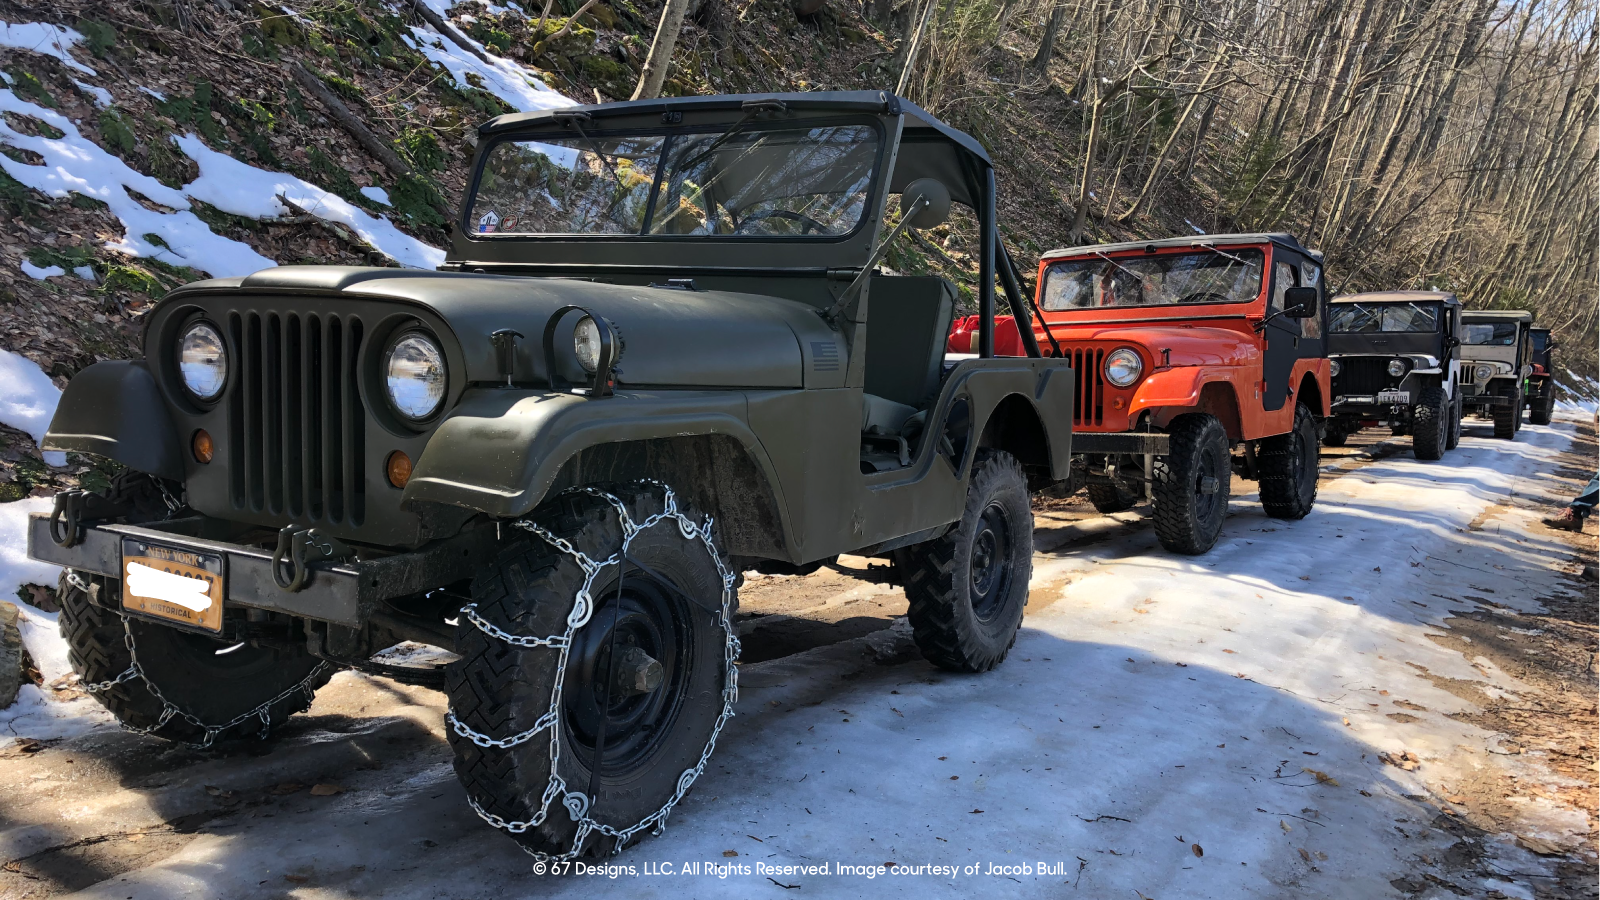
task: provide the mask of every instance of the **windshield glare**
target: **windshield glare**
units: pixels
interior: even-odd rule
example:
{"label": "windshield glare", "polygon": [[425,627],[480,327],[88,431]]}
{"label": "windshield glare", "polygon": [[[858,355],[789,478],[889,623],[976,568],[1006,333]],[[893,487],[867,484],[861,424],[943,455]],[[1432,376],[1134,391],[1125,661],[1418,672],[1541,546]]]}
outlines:
{"label": "windshield glare", "polygon": [[1261,291],[1264,254],[1258,248],[1109,258],[1098,255],[1056,262],[1047,268],[1042,301],[1043,309],[1054,311],[1092,308],[1213,303],[1241,303],[1256,300]]}
{"label": "windshield glare", "polygon": [[1464,343],[1472,345],[1511,346],[1516,343],[1518,328],[1517,323],[1466,323],[1464,327],[1465,334]]}
{"label": "windshield glare", "polygon": [[574,135],[542,140],[508,140],[497,143],[488,152],[469,214],[469,226],[478,234],[556,235],[660,235],[754,237],[834,237],[850,233],[862,220],[878,154],[878,130],[868,125],[834,125],[809,128],[753,129],[620,137]]}
{"label": "windshield glare", "polygon": [[1438,331],[1439,305],[1428,303],[1339,303],[1332,306],[1330,312],[1330,328],[1333,333],[1375,333],[1384,332],[1417,333]]}

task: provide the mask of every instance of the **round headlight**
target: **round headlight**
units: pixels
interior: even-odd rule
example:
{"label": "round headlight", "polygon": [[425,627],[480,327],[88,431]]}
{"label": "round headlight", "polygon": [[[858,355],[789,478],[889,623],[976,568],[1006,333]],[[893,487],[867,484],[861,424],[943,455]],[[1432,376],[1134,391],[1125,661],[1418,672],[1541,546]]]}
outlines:
{"label": "round headlight", "polygon": [[1342,367],[1340,361],[1335,359],[1330,361],[1330,377],[1335,377],[1340,374]]}
{"label": "round headlight", "polygon": [[1122,348],[1114,351],[1106,357],[1104,368],[1105,377],[1112,384],[1118,387],[1128,387],[1138,380],[1142,372],[1143,364],[1139,354],[1128,348]]}
{"label": "round headlight", "polygon": [[435,341],[423,332],[410,332],[403,335],[390,346],[384,361],[385,385],[389,400],[395,410],[408,419],[416,420],[425,419],[437,411],[443,400],[447,381],[444,355]]}
{"label": "round headlight", "polygon": [[574,330],[574,350],[580,366],[588,373],[594,374],[598,367],[601,350],[601,337],[598,325],[591,317],[586,315],[579,320]]}
{"label": "round headlight", "polygon": [[1407,370],[1407,365],[1405,361],[1400,359],[1393,359],[1388,364],[1387,371],[1390,376],[1399,377],[1404,375]]}
{"label": "round headlight", "polygon": [[208,401],[215,399],[222,393],[227,380],[228,364],[225,346],[221,335],[215,327],[205,322],[196,322],[184,333],[179,346],[179,368],[185,388],[198,399]]}
{"label": "round headlight", "polygon": [[1494,367],[1484,364],[1476,367],[1475,372],[1476,378],[1480,381],[1486,381],[1494,374]]}

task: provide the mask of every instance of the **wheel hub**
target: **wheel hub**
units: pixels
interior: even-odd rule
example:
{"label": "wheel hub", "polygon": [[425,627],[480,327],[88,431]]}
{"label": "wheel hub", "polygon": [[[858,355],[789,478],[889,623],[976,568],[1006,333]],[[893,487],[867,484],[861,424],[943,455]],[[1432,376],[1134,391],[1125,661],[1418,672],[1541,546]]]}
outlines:
{"label": "wheel hub", "polygon": [[638,647],[634,646],[620,654],[615,666],[613,682],[613,689],[616,695],[625,696],[634,696],[648,693],[657,689],[664,680],[664,668],[660,662]]}
{"label": "wheel hub", "polygon": [[1001,605],[1009,582],[1008,565],[1011,548],[1010,528],[1003,509],[996,503],[986,508],[978,524],[978,531],[973,541],[969,563],[970,579],[970,594],[974,611],[980,620],[986,621],[993,616]]}

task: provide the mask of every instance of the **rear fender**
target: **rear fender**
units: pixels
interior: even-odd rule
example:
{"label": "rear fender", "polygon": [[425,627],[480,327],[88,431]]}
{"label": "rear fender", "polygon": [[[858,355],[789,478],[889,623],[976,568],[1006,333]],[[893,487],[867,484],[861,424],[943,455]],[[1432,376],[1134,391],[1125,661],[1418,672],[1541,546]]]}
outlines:
{"label": "rear fender", "polygon": [[68,384],[41,445],[42,449],[89,453],[112,459],[133,469],[174,480],[185,479],[185,467],[181,447],[165,402],[149,369],[143,361],[101,361],[81,370]]}
{"label": "rear fender", "polygon": [[788,513],[770,460],[746,422],[744,393],[725,391],[620,392],[601,401],[574,394],[502,389],[471,389],[436,430],[417,461],[405,491],[404,502],[434,502],[466,507],[500,519],[526,515],[555,491],[591,481],[658,477],[719,520],[719,533],[731,553],[790,557],[794,548]]}

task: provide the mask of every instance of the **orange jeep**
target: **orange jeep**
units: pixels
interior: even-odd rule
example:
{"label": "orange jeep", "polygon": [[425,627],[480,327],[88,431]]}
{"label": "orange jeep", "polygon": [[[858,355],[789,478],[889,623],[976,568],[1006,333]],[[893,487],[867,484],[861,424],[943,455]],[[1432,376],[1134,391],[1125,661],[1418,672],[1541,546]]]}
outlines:
{"label": "orange jeep", "polygon": [[[1099,511],[1128,509],[1143,496],[1152,499],[1154,523],[1162,545],[1172,552],[1199,554],[1214,546],[1227,511],[1231,473],[1259,481],[1261,503],[1269,515],[1292,520],[1306,516],[1316,499],[1320,421],[1328,415],[1329,371],[1323,340],[1327,298],[1320,255],[1286,234],[1216,235],[1051,250],[1041,260],[1032,338],[1046,354],[1070,357],[1076,371],[1071,488],[1083,485]],[[995,354],[1023,355],[1023,336],[1012,321],[996,319]],[[975,323],[957,322],[948,350],[964,353],[976,344]]]}

